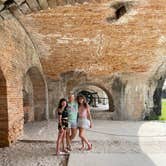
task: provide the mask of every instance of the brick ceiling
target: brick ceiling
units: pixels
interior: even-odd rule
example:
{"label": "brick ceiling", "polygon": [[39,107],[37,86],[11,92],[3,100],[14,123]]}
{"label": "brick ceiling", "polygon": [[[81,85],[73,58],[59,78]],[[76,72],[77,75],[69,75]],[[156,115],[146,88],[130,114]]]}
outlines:
{"label": "brick ceiling", "polygon": [[[159,46],[157,43],[161,35],[166,34],[166,21],[161,21],[161,20],[166,20],[166,16],[162,14],[166,9],[164,0],[157,1],[153,0],[148,0],[154,3],[150,3],[146,0],[141,0],[139,5],[134,6],[132,11],[127,13],[124,18],[121,19],[112,23],[108,22],[107,18],[112,15],[112,10],[110,7],[110,3],[93,3],[89,4],[85,3],[82,5],[76,5],[76,1],[69,0],[64,2],[52,0],[25,0],[27,1],[20,0],[16,0],[7,6],[4,1],[0,0],[2,9],[0,13],[1,19],[9,18],[14,15],[18,18],[30,36],[40,56],[44,71],[48,76],[56,78],[61,73],[74,70],[80,70],[93,75],[108,75],[114,72],[147,72],[157,61],[160,56],[155,54],[155,53]],[[73,6],[65,5],[67,4],[74,4]],[[81,1],[77,1],[77,3],[82,3]]]}
{"label": "brick ceiling", "polygon": [[[28,14],[34,12],[36,12],[40,10],[44,10],[50,8],[54,8],[58,6],[71,5],[81,4],[87,1],[90,2],[96,3],[100,3],[101,1],[99,0],[0,0],[0,17],[1,19],[5,19],[7,16],[7,14],[9,18],[11,13],[22,15],[20,14]],[[109,0],[103,0],[102,1],[102,2],[106,1],[105,2]]]}

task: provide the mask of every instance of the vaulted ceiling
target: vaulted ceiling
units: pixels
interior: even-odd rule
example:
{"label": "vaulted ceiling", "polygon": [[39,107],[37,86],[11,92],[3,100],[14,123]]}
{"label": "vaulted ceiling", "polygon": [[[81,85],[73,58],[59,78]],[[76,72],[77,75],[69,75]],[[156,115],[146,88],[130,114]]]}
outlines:
{"label": "vaulted ceiling", "polygon": [[[141,0],[137,3],[133,0],[129,1],[125,0],[119,2],[114,0],[108,1],[91,1],[92,3],[80,1],[69,0],[63,1],[59,0],[6,0],[0,0],[1,4],[0,9],[1,9],[0,16],[1,20],[8,18],[15,17],[18,19],[29,35],[38,51],[43,67],[44,71],[48,76],[56,78],[61,73],[69,71],[78,70],[95,75],[105,76],[115,72],[146,72],[151,70],[160,60],[164,52],[161,50],[163,46],[162,36],[166,34],[166,15],[164,13],[166,9],[166,5],[164,0]],[[118,11],[121,5],[125,6],[125,10]],[[122,14],[126,14],[125,15],[119,19]]]}
{"label": "vaulted ceiling", "polygon": [[[50,8],[54,8],[58,6],[71,5],[81,4],[85,2],[101,3],[101,0],[0,0],[0,17],[1,19],[10,18],[11,13],[14,13],[14,15],[28,14],[32,12],[37,12],[37,11],[46,9]],[[109,0],[102,0],[102,2],[106,2]]]}

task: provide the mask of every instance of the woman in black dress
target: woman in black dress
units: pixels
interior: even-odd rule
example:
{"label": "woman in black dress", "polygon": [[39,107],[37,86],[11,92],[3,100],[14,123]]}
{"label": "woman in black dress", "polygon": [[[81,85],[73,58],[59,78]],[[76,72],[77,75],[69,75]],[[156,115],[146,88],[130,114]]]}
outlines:
{"label": "woman in black dress", "polygon": [[[66,107],[67,109],[67,100],[63,98],[62,98],[59,103],[59,105],[56,111],[58,112],[58,131],[59,129],[58,135],[56,149],[56,155],[58,155],[64,152],[66,153],[67,151],[65,148],[64,142],[66,137],[66,130],[68,127],[68,113]],[[60,148],[62,144],[62,151],[60,151]]]}

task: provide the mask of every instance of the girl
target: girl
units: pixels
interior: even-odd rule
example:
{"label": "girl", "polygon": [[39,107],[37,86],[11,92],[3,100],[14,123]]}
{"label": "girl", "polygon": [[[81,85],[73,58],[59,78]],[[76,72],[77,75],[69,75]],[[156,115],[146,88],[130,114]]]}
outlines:
{"label": "girl", "polygon": [[64,140],[66,137],[66,130],[68,127],[68,113],[66,107],[67,109],[67,100],[63,98],[62,98],[59,103],[59,105],[57,109],[58,115],[58,131],[59,129],[58,135],[56,149],[56,155],[57,155],[61,154],[60,149],[61,144],[62,146],[62,152],[69,152],[65,149]]}
{"label": "girl", "polygon": [[87,151],[88,150],[91,150],[92,148],[92,144],[90,144],[90,143],[86,137],[85,138],[84,131],[85,129],[90,127],[91,129],[92,125],[92,120],[90,112],[90,108],[86,101],[86,98],[84,96],[80,95],[79,95],[77,99],[78,101],[78,122],[79,134],[80,139],[81,137],[82,144],[82,148],[81,146],[80,150],[84,150],[85,146],[86,143],[88,147]]}

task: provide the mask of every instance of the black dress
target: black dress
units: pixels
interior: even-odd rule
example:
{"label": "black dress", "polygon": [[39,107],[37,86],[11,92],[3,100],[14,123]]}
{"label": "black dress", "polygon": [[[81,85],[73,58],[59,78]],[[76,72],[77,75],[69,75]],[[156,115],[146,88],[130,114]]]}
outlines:
{"label": "black dress", "polygon": [[68,111],[65,109],[61,112],[59,109],[58,112],[59,117],[61,114],[62,118],[61,122],[62,120],[62,124],[58,123],[58,128],[59,130],[63,128],[64,129],[68,128]]}

